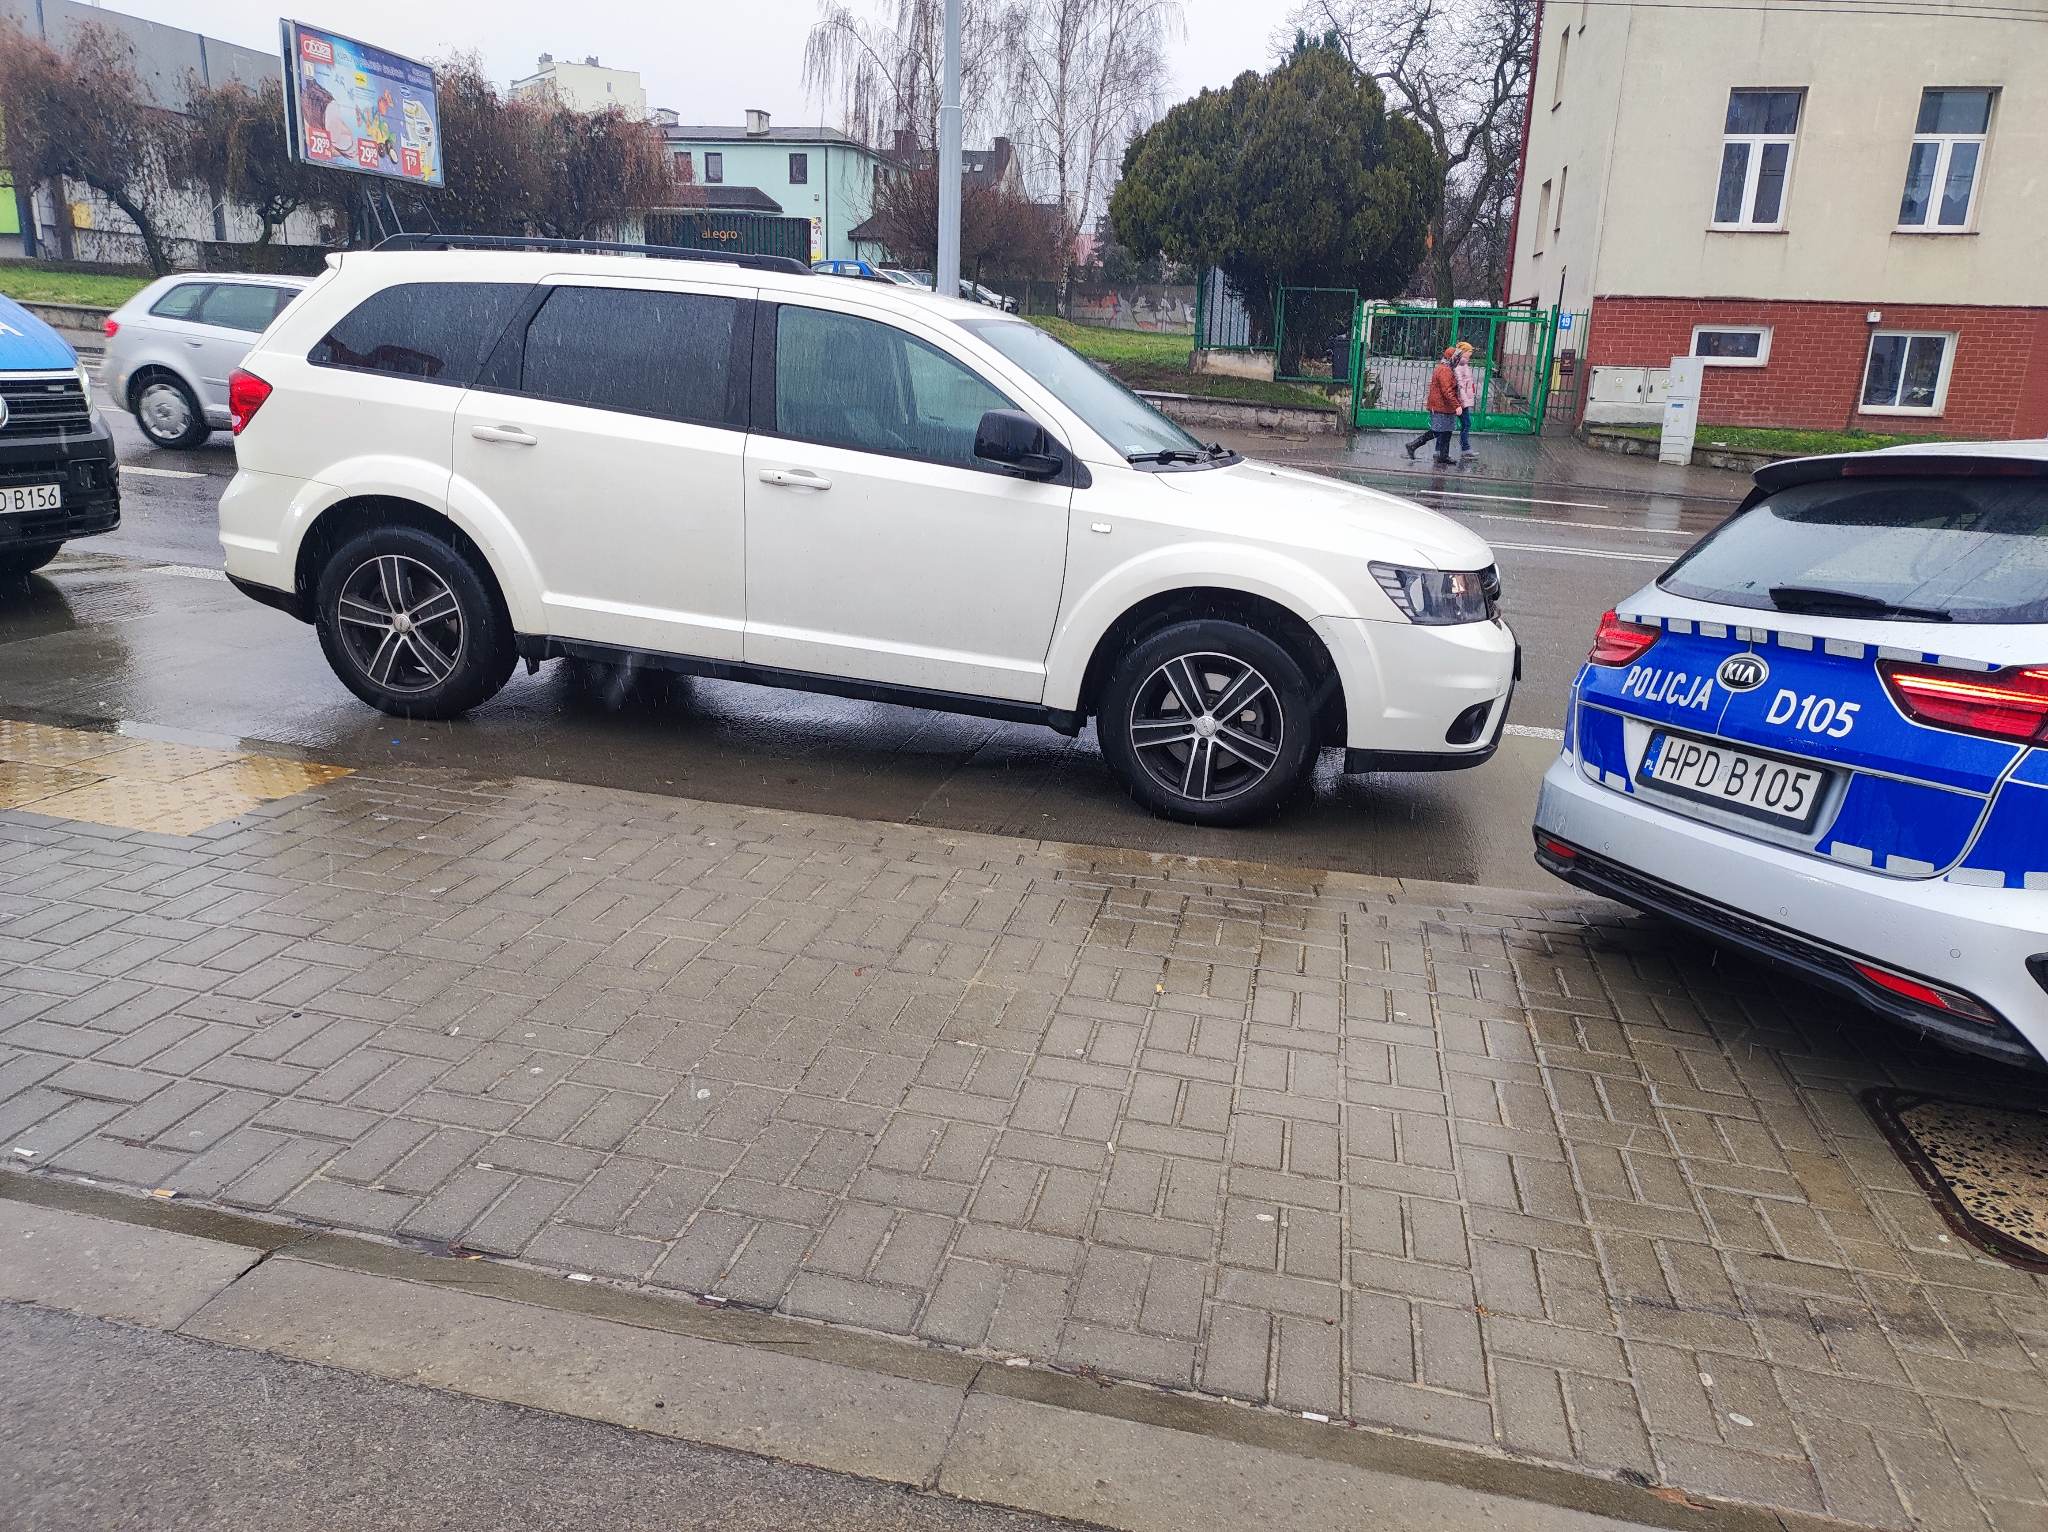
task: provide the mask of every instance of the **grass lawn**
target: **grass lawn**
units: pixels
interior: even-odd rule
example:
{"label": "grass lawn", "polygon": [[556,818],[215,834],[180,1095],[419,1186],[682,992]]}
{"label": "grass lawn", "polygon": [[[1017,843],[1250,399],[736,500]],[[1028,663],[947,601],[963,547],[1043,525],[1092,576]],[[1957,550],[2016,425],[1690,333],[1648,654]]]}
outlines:
{"label": "grass lawn", "polygon": [[1031,320],[1131,388],[1186,394],[1194,396],[1325,410],[1338,408],[1329,397],[1315,389],[1261,380],[1222,377],[1188,371],[1192,350],[1192,337],[1079,325],[1063,319],[1035,316]]}
{"label": "grass lawn", "polygon": [[0,264],[0,293],[18,301],[59,303],[113,309],[149,283],[150,278],[44,269],[34,265]]}
{"label": "grass lawn", "polygon": [[[1939,436],[1818,430],[1730,427],[1701,424],[1696,430],[1696,447],[1715,448],[1796,456],[1870,450],[1913,443],[1953,439]],[[1647,440],[1658,440],[1661,429],[1653,426],[1596,427]]]}

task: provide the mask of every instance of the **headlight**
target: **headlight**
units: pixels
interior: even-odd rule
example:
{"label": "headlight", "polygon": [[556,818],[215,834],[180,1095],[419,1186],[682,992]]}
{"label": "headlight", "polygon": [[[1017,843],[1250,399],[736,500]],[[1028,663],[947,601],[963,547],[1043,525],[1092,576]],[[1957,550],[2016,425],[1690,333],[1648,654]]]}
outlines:
{"label": "headlight", "polygon": [[1492,570],[1475,571],[1445,571],[1417,569],[1374,562],[1369,565],[1377,581],[1397,607],[1414,623],[1425,625],[1452,625],[1490,620],[1499,586]]}
{"label": "headlight", "polygon": [[76,367],[75,372],[82,392],[85,405],[89,412],[92,407],[92,382],[88,371],[84,363],[80,362]]}

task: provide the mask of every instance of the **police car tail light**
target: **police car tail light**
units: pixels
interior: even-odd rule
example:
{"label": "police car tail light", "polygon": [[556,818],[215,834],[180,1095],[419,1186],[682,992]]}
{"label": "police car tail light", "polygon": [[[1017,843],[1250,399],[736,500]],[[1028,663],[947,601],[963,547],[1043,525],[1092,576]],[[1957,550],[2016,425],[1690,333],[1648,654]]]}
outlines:
{"label": "police car tail light", "polygon": [[265,380],[243,369],[235,369],[229,381],[229,408],[232,434],[240,435],[272,392],[272,386]]}
{"label": "police car tail light", "polygon": [[1962,992],[1935,985],[1861,961],[1852,960],[1851,965],[1866,981],[1890,993],[1925,1007],[1977,1022],[1995,1024],[2001,1019],[1972,997]]}
{"label": "police car tail light", "polygon": [[1911,718],[1934,726],[2003,739],[2028,742],[2048,740],[2048,666],[2012,667],[1990,672],[1968,672],[1884,661],[1878,667],[1895,701]]}
{"label": "police car tail light", "polygon": [[1626,621],[1611,609],[1602,615],[1588,659],[1591,664],[1606,666],[1621,666],[1631,664],[1661,637],[1661,629]]}

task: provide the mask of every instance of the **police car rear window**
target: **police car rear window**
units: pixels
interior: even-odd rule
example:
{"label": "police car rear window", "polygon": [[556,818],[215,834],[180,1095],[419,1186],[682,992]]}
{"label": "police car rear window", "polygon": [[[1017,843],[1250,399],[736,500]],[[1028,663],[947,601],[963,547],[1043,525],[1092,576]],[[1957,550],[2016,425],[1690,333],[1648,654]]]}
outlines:
{"label": "police car rear window", "polygon": [[1987,624],[2048,623],[2048,482],[2041,479],[1903,478],[1826,480],[1786,487],[1739,514],[1693,548],[1658,583],[1672,594],[1736,607]]}

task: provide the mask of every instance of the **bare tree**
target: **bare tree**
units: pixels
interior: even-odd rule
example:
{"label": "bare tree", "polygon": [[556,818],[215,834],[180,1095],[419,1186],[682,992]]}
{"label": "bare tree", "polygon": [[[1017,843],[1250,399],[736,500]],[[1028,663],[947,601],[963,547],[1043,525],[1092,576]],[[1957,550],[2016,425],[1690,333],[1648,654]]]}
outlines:
{"label": "bare tree", "polygon": [[210,87],[195,79],[191,84],[184,125],[174,163],[176,172],[223,201],[247,204],[260,221],[259,245],[269,245],[295,212],[312,205],[340,209],[345,189],[335,172],[296,160],[288,151],[282,87],[274,80],[253,89],[237,81]]}
{"label": "bare tree", "polygon": [[144,104],[127,42],[97,23],[79,26],[62,54],[9,23],[0,27],[0,117],[6,125],[6,151],[16,175],[25,181],[70,179],[86,185],[120,210],[135,227],[152,269],[161,275],[171,270],[170,251],[158,227],[158,213],[169,190],[179,131],[168,114]]}
{"label": "bare tree", "polygon": [[1026,9],[1019,45],[1012,53],[1010,86],[1016,119],[1033,182],[1054,195],[1073,231],[1089,229],[1115,180],[1128,140],[1157,115],[1167,77],[1165,43],[1184,28],[1178,0],[1041,0]]}
{"label": "bare tree", "polygon": [[[1446,185],[1443,210],[1433,222],[1426,269],[1439,304],[1450,304],[1458,293],[1461,249],[1495,222],[1503,195],[1513,196],[1521,143],[1521,119],[1529,90],[1535,42],[1537,0],[1310,0],[1294,13],[1293,23],[1307,35],[1332,39],[1356,67],[1382,84],[1394,105],[1424,129]],[[1501,288],[1497,276],[1484,296],[1496,298]]]}
{"label": "bare tree", "polygon": [[[912,133],[920,150],[937,148],[943,47],[944,0],[889,0],[887,17],[866,15],[844,0],[821,0],[820,18],[806,39],[802,74],[806,89],[828,98],[836,96],[844,130],[869,147],[888,149],[898,129]],[[964,134],[971,139],[1005,128],[1004,65],[1019,43],[1026,7],[1008,0],[962,0],[961,89]]]}

